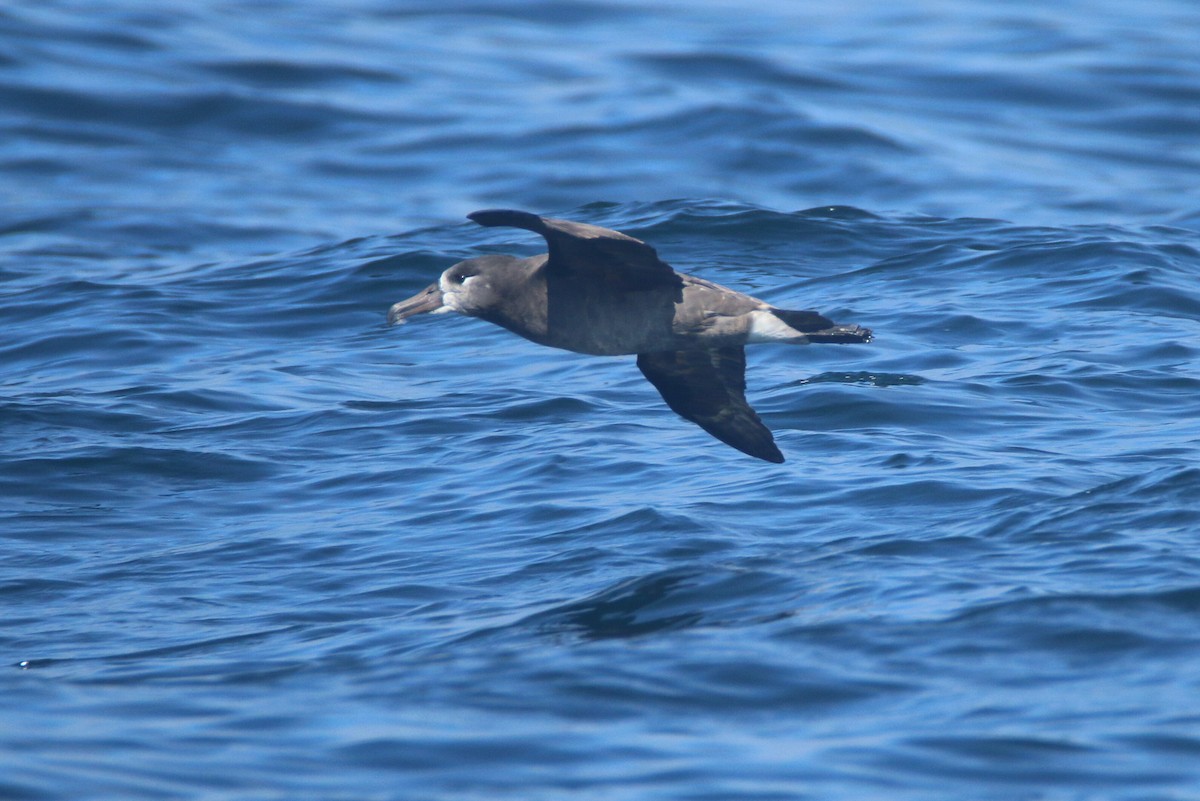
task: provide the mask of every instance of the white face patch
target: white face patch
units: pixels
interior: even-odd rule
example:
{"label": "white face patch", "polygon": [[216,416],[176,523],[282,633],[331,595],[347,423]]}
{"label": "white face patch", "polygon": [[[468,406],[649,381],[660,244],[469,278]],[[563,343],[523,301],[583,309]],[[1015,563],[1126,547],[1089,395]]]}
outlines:
{"label": "white face patch", "polygon": [[479,277],[478,275],[467,276],[461,282],[455,283],[451,281],[449,277],[450,271],[446,271],[439,279],[439,287],[442,293],[443,305],[439,312],[453,311],[463,314],[469,314],[464,309],[468,285]]}
{"label": "white face patch", "polygon": [[452,311],[462,313],[458,295],[461,291],[461,287],[452,287],[446,275],[444,273],[439,279],[439,287],[442,293],[442,298],[443,306],[437,311],[441,312]]}

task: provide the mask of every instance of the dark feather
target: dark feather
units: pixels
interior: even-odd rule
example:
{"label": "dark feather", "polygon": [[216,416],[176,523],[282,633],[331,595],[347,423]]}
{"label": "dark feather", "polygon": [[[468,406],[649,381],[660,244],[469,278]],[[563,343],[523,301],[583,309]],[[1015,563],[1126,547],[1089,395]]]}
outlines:
{"label": "dark feather", "polygon": [[638,355],[637,364],[644,375],[657,389],[671,409],[721,441],[747,454],[770,462],[781,463],[785,459],[774,442],[773,436],[745,399],[745,356],[742,347],[643,353]]}
{"label": "dark feather", "polygon": [[815,332],[835,326],[833,321],[814,311],[802,311],[778,309],[771,309],[772,313],[790,327],[798,331],[805,333]]}
{"label": "dark feather", "polygon": [[669,265],[659,259],[655,249],[640,240],[615,231],[587,224],[549,218],[518,210],[493,209],[473,212],[467,217],[481,225],[491,227],[514,227],[538,233],[546,240],[549,251],[548,270],[564,278],[577,277],[593,282],[599,277],[607,288],[620,291],[634,291],[681,286],[681,279]]}
{"label": "dark feather", "polygon": [[833,344],[860,344],[870,342],[873,337],[872,330],[853,324],[837,325],[827,329],[806,334],[807,339],[812,343]]}

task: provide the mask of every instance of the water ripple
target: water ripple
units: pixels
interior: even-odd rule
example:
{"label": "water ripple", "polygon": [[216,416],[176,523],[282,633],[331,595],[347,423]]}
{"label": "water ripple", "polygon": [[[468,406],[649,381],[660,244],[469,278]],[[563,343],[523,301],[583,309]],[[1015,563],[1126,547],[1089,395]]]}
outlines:
{"label": "water ripple", "polygon": [[[10,201],[0,222],[0,523],[6,725],[0,735],[0,796],[16,798],[794,798],[1177,798],[1196,785],[1197,612],[1200,608],[1197,332],[1200,219],[1195,206],[1196,10],[1181,0],[1118,4],[852,4],[840,9],[770,1],[732,14],[719,0],[674,4],[444,2],[155,6],[10,3],[0,14],[0,173]],[[462,215],[481,206],[517,206],[624,230],[651,243],[671,265],[790,308],[813,308],[876,330],[870,347],[751,348],[747,394],[790,458],[785,465],[756,464],[673,415],[629,358],[595,359],[541,348],[480,321],[443,314],[388,328],[385,310],[459,260],[484,253],[538,253],[544,243],[526,231],[478,228]]]}

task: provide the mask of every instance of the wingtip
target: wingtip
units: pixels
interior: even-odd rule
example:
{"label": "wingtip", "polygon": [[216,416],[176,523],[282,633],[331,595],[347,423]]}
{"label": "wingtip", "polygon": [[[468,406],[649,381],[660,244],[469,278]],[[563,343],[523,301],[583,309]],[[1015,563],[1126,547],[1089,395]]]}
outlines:
{"label": "wingtip", "polygon": [[475,211],[467,215],[467,218],[482,226],[489,227],[513,227],[536,231],[540,231],[545,225],[541,216],[529,212],[512,209],[485,209]]}
{"label": "wingtip", "polygon": [[707,428],[705,430],[723,443],[752,457],[775,464],[785,463],[785,457],[778,447],[771,433],[755,415],[758,430],[754,432],[754,436],[732,437],[728,431],[717,431]]}
{"label": "wingtip", "polygon": [[772,438],[768,441],[759,443],[756,447],[745,449],[740,448],[749,455],[768,462],[776,464],[780,464],[785,462],[785,458]]}

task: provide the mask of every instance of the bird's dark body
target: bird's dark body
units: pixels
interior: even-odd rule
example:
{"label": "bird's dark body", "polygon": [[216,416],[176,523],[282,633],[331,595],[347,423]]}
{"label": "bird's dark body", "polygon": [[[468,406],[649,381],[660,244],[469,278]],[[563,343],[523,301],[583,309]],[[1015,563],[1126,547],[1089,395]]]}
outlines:
{"label": "bird's dark body", "polygon": [[591,355],[638,355],[638,366],[673,410],[733,447],[767,461],[784,461],[770,433],[744,398],[744,344],[758,342],[868,342],[872,332],[856,325],[838,325],[816,312],[775,309],[763,301],[694,276],[677,273],[642,241],[607,229],[510,210],[488,210],[469,215],[482,225],[520,227],[541,234],[549,244],[549,253],[527,258],[493,254],[464,261],[447,269],[437,284],[392,307],[388,317],[393,323],[420,312],[446,308],[496,324],[538,344]]}
{"label": "bird's dark body", "polygon": [[665,291],[630,290],[620,287],[601,287],[586,295],[573,291],[572,280],[545,271],[545,255],[528,259],[516,259],[502,269],[511,276],[511,292],[504,292],[503,303],[475,315],[537,343],[589,355],[630,355],[651,351],[695,348],[697,336],[705,336],[704,346],[739,346],[746,343],[747,332],[730,321],[759,307],[751,298],[732,294],[712,282],[679,273],[677,285]]}

